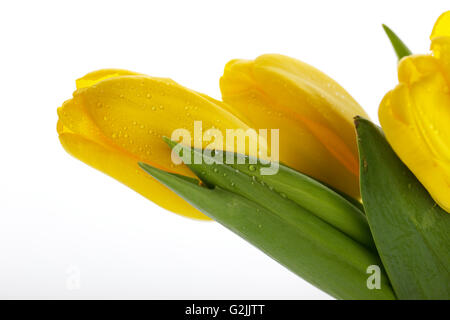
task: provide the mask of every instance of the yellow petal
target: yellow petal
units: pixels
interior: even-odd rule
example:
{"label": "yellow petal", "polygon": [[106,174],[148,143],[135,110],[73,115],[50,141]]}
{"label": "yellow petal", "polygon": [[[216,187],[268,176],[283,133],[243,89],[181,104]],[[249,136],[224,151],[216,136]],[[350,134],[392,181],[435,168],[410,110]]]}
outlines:
{"label": "yellow petal", "polygon": [[150,199],[158,205],[170,211],[186,216],[199,219],[206,219],[208,218],[198,211],[174,193],[147,174],[139,168],[137,162],[140,160],[113,148],[98,144],[79,135],[70,133],[61,133],[59,136],[61,143],[67,152],[87,164],[105,173],[128,186],[145,197]]}
{"label": "yellow petal", "polygon": [[433,51],[433,55],[439,62],[441,66],[447,81],[450,86],[450,11],[447,11],[440,16],[436,22],[430,37],[431,41],[431,50]]}
{"label": "yellow petal", "polygon": [[450,11],[448,11],[441,14],[441,15],[437,20],[432,31],[430,38],[432,40],[435,38],[444,36],[446,37],[450,37]]}
{"label": "yellow petal", "polygon": [[445,210],[450,212],[450,153],[450,126],[450,97],[442,91],[442,86],[447,84],[439,72],[414,82],[411,86],[401,83],[392,91],[387,94],[381,103],[379,111],[379,119],[387,139],[400,158],[422,183],[436,202]]}
{"label": "yellow petal", "polygon": [[398,68],[398,78],[400,83],[412,84],[417,81],[418,81],[423,77],[440,71],[440,67],[436,59],[430,55],[411,55],[406,58],[402,59],[399,63]]}
{"label": "yellow petal", "polygon": [[71,99],[64,102],[63,104],[57,111],[59,119],[58,124],[58,133],[68,132],[77,134],[83,136],[88,139],[95,141],[100,144],[107,145],[108,142],[92,120],[87,114],[83,106],[78,100]]}
{"label": "yellow petal", "polygon": [[428,147],[429,151],[435,160],[445,162],[450,166],[450,98],[449,91],[444,89],[448,85],[440,72],[435,74],[425,77],[421,81],[414,83],[411,87],[411,97],[414,104],[412,108],[412,112],[415,118],[415,123],[423,138]]}
{"label": "yellow petal", "polygon": [[95,71],[91,72],[82,77],[76,80],[76,85],[77,89],[81,89],[87,87],[89,87],[103,80],[115,77],[127,75],[139,75],[139,73],[121,69],[102,69]]}
{"label": "yellow petal", "polygon": [[441,68],[442,72],[445,76],[448,84],[450,85],[450,37],[439,37],[432,40],[431,49],[433,52],[433,56],[438,62]]}
{"label": "yellow petal", "polygon": [[[67,101],[58,110],[59,119],[57,127],[61,140],[68,152],[83,161],[124,183],[165,208],[180,214],[198,218],[208,219],[169,190],[152,179],[143,179],[141,170],[137,166],[138,161],[145,162],[164,170],[192,177],[195,175],[184,165],[174,165],[171,160],[171,149],[162,141],[163,136],[171,137],[173,130],[181,128],[187,129],[191,134],[191,143],[194,143],[193,127],[195,121],[202,121],[203,131],[213,127],[225,133],[227,129],[249,129],[247,125],[228,111],[226,105],[213,99],[183,87],[169,79],[154,78],[122,70],[100,70],[87,75],[77,81],[79,88],[74,94],[74,98]],[[200,141],[202,148],[211,142]],[[247,153],[247,149],[237,150],[237,152]]]}
{"label": "yellow petal", "polygon": [[[167,171],[173,167],[168,146],[162,140],[163,136],[171,137],[172,133],[175,129],[183,128],[194,133],[194,121],[202,121],[203,131],[214,127],[224,132],[228,129],[236,129],[241,128],[245,130],[248,126],[232,114],[222,108],[218,105],[194,92],[166,79],[159,79],[146,76],[125,76],[105,80],[92,87],[77,91],[74,96],[74,101],[80,101],[85,107],[89,116],[104,135],[120,148],[136,156],[144,162],[158,164]],[[177,171],[181,174],[188,175],[193,175],[185,166],[180,165]],[[194,144],[194,138],[192,134],[190,143]],[[202,147],[206,147],[208,143],[203,141]]]}
{"label": "yellow petal", "polygon": [[325,182],[354,197],[359,197],[358,164],[358,157],[353,120],[354,116],[359,115],[367,117],[367,115],[348,93],[334,81],[313,67],[291,58],[280,55],[263,55],[253,61],[243,60],[232,60],[227,64],[220,84],[223,100],[252,123],[254,127],[280,129],[280,161],[298,170]]}

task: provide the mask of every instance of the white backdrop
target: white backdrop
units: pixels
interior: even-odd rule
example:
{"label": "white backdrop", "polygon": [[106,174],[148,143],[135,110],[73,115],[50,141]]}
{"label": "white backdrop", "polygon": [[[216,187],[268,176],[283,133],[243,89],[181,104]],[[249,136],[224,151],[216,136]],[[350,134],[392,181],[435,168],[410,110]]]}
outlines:
{"label": "white backdrop", "polygon": [[186,86],[220,99],[218,82],[226,62],[233,58],[253,58],[264,53],[283,53],[307,62],[327,73],[347,89],[375,120],[379,103],[385,92],[396,84],[396,59],[380,23],[386,23],[398,33],[414,52],[428,52],[430,32],[437,17],[450,8],[449,1],[262,1],[84,1],[73,1],[3,1],[0,5],[0,106],[1,110],[0,127],[0,298],[161,298],[326,299],[330,297],[302,280],[218,224],[190,220],[165,211],[119,183],[67,155],[59,144],[56,131],[56,108],[73,93],[75,79],[90,71],[107,67],[125,68],[155,76],[169,77]]}

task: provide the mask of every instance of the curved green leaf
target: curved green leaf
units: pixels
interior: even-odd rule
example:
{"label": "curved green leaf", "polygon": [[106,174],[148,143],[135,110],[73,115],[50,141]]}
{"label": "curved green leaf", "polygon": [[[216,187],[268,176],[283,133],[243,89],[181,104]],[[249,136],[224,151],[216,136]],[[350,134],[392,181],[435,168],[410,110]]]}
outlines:
{"label": "curved green leaf", "polygon": [[361,191],[366,213],[379,253],[397,296],[402,299],[450,299],[450,215],[443,210],[435,203],[426,190],[397,156],[388,143],[380,129],[368,120],[357,118],[356,123],[360,156]]}

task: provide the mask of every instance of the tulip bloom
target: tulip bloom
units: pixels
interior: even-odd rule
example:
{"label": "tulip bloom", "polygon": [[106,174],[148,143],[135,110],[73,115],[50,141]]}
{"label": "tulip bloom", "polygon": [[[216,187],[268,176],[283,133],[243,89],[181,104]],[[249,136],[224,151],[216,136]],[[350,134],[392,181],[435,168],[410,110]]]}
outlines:
{"label": "tulip bloom", "polygon": [[450,10],[440,16],[433,29],[431,36],[431,45],[432,55],[414,55],[403,58],[400,62],[398,68],[398,75],[399,83],[394,90],[388,92],[380,104],[379,113],[379,119],[388,141],[399,157],[415,175],[428,191],[435,201],[446,211],[450,213],[450,94],[449,90],[450,82]]}
{"label": "tulip bloom", "polygon": [[[57,126],[60,141],[66,151],[78,159],[118,180],[167,210],[183,215],[206,220],[204,215],[166,187],[151,177],[139,168],[138,162],[141,161],[166,171],[194,178],[193,173],[184,165],[174,165],[171,161],[171,148],[163,141],[162,136],[170,137],[175,129],[184,128],[192,131],[195,120],[201,120],[204,129],[213,128],[225,131],[227,129],[249,129],[248,125],[233,114],[222,103],[183,87],[169,79],[155,78],[123,70],[100,70],[89,74],[76,81],[77,89],[70,100],[66,101],[58,110],[59,120]],[[207,143],[202,142],[202,148]]]}
{"label": "tulip bloom", "polygon": [[360,198],[359,183],[359,162],[353,118],[357,115],[367,117],[367,115],[354,99],[338,84],[320,71],[302,62],[285,56],[272,54],[261,56],[254,60],[232,60],[226,66],[220,85],[224,102],[231,106],[239,116],[257,127],[280,128],[279,148],[280,161],[293,168],[326,183],[343,192],[356,198]]}

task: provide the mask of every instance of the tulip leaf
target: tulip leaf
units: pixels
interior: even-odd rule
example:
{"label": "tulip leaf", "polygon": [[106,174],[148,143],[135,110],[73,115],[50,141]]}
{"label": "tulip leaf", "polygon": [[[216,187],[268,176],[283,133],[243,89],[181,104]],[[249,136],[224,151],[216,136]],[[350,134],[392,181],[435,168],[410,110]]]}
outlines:
{"label": "tulip leaf", "polygon": [[[321,183],[282,164],[277,164],[277,174],[264,174],[263,170],[268,170],[269,164],[264,164],[257,159],[243,155],[220,151],[212,157],[202,150],[192,149],[180,145],[179,156],[184,152],[190,155],[190,159],[204,159],[198,165],[192,161],[186,165],[207,185],[215,185],[242,195],[247,198],[260,203],[266,203],[266,206],[272,208],[276,211],[305,211],[307,216],[314,215],[363,245],[369,248],[374,248],[373,239],[365,215],[359,208],[339,194]],[[173,148],[177,143],[164,138],[166,142]],[[219,164],[212,163],[218,159]],[[299,213],[294,216],[298,219]],[[305,224],[301,220],[299,224]]]}
{"label": "tulip leaf", "polygon": [[389,39],[399,60],[401,60],[403,57],[411,55],[412,53],[410,50],[398,36],[387,26],[383,24],[383,28]]}
{"label": "tulip leaf", "polygon": [[[183,147],[178,154],[201,180],[202,184],[197,181],[187,180],[183,177],[157,169],[141,162],[141,167],[156,179],[171,189],[200,211],[245,239],[293,272],[336,298],[345,299],[396,299],[387,276],[383,270],[377,253],[354,240],[346,234],[317,216],[312,212],[291,200],[288,195],[280,192],[261,176],[256,178],[253,174],[266,165],[261,163],[251,164],[247,163],[237,164],[238,159],[250,161],[249,157],[233,154],[233,164],[211,163],[212,159],[200,150]],[[380,287],[369,289],[367,268],[374,265],[381,266],[380,279]],[[186,161],[189,153],[194,160],[196,154],[202,156],[202,163],[194,164]],[[223,160],[229,154],[217,150],[214,158]],[[319,196],[316,200],[317,204],[328,200]],[[167,141],[174,148],[175,142]],[[310,192],[315,192],[313,187]]]}
{"label": "tulip leaf", "polygon": [[[140,162],[141,167],[148,173],[175,192],[199,210],[249,242],[298,275],[334,297],[344,299],[394,299],[395,297],[388,283],[383,282],[380,289],[369,290],[366,284],[368,275],[354,267],[354,259],[349,261],[341,257],[338,251],[332,252],[324,248],[323,241],[332,241],[326,232],[320,235],[324,239],[319,241],[305,231],[306,227],[302,228],[288,219],[285,214],[274,212],[259,204],[246,198],[217,186],[208,188],[191,181],[185,179],[178,175],[161,170]],[[376,263],[378,259],[367,259],[367,263]]]}
{"label": "tulip leaf", "polygon": [[411,172],[397,156],[386,140],[380,128],[376,126],[368,120],[358,118],[355,122],[357,128],[360,158],[361,191],[367,217],[381,258],[388,274],[397,297],[401,299],[450,299],[450,252],[449,248],[450,240],[450,215],[443,210],[435,203],[426,190]]}

